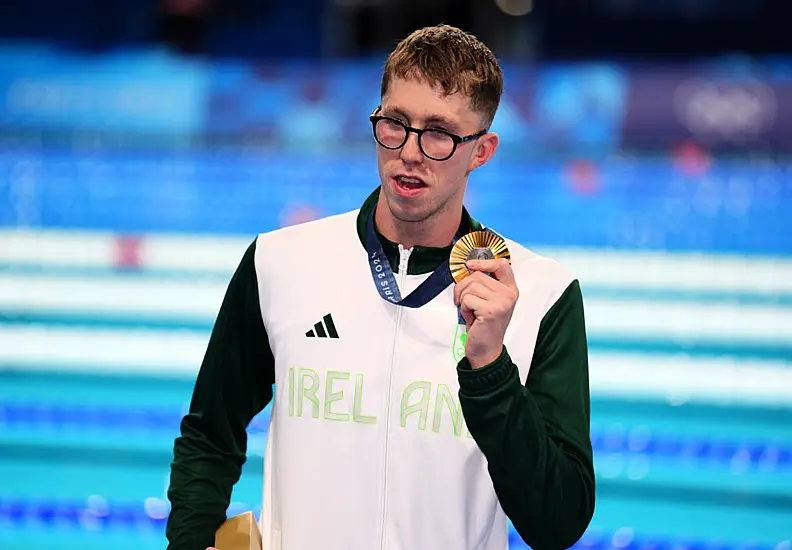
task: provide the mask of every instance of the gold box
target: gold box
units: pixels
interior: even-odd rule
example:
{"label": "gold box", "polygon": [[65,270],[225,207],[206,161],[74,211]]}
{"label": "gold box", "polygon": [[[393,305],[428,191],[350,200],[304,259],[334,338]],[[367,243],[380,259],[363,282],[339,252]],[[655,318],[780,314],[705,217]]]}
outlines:
{"label": "gold box", "polygon": [[261,536],[255,516],[252,512],[246,512],[228,519],[222,524],[216,532],[215,539],[215,547],[219,550],[262,550],[262,541]]}

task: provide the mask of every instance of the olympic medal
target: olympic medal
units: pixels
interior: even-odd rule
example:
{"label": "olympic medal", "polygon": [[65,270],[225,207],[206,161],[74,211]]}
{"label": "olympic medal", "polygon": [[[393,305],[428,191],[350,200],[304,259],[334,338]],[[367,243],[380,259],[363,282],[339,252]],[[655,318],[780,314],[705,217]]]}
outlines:
{"label": "olympic medal", "polygon": [[505,242],[500,236],[488,231],[478,231],[466,234],[455,243],[450,254],[449,265],[454,280],[458,283],[471,274],[466,264],[467,261],[477,259],[499,259],[504,258],[511,261],[510,254]]}

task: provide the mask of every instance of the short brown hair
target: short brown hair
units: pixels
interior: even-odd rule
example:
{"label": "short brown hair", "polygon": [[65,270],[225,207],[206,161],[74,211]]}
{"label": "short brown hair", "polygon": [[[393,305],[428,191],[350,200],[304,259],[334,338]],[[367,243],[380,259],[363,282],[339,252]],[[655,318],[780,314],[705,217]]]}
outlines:
{"label": "short brown hair", "polygon": [[438,25],[417,30],[401,41],[387,59],[382,76],[381,95],[385,97],[390,81],[395,78],[422,78],[435,85],[440,85],[445,94],[450,95],[460,92],[470,97],[472,109],[482,115],[487,126],[491,124],[498,108],[503,88],[503,78],[501,69],[493,52],[473,35],[449,25]]}

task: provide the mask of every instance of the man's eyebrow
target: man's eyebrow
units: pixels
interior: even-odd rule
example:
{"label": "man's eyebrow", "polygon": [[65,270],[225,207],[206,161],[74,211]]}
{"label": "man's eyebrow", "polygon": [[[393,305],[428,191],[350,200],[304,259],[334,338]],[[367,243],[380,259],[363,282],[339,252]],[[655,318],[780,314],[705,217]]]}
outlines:
{"label": "man's eyebrow", "polygon": [[459,128],[457,124],[449,119],[441,115],[431,115],[425,120],[427,126],[437,124],[443,126],[447,129],[456,131]]}
{"label": "man's eyebrow", "polygon": [[[424,121],[426,126],[441,125],[452,131],[458,130],[458,125],[446,117],[438,114],[431,114]],[[397,106],[390,106],[383,108],[383,112],[391,113],[402,117],[412,125],[414,123],[404,110]]]}

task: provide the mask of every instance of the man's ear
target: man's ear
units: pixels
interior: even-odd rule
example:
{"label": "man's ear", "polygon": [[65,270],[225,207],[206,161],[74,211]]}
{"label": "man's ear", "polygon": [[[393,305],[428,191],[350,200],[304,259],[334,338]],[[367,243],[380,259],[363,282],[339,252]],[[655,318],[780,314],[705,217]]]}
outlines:
{"label": "man's ear", "polygon": [[492,157],[495,153],[499,144],[499,138],[497,134],[490,132],[480,137],[476,142],[476,148],[468,167],[468,173],[486,164]]}

